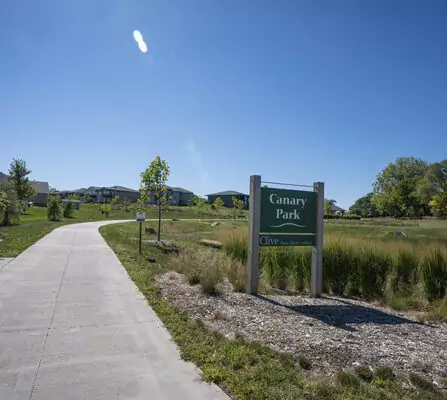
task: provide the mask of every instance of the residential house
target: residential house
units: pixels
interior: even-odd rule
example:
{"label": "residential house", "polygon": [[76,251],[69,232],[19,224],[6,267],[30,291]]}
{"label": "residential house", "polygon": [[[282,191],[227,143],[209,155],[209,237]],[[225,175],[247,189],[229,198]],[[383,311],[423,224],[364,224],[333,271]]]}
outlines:
{"label": "residential house", "polygon": [[33,205],[38,206],[47,206],[48,201],[48,197],[50,193],[49,183],[47,182],[36,181],[32,180],[34,181],[29,181],[31,185],[36,193],[33,199],[29,199],[33,202]]}
{"label": "residential house", "polygon": [[213,204],[215,200],[219,197],[222,199],[225,207],[233,207],[233,197],[235,197],[240,200],[244,201],[244,209],[248,209],[249,205],[249,195],[240,192],[229,190],[231,191],[225,191],[206,195],[208,199],[208,204]]}
{"label": "residential house", "polygon": [[347,211],[346,210],[336,205],[332,205],[330,209],[331,213],[331,214],[340,215],[345,215],[343,214]]}
{"label": "residential house", "polygon": [[[48,196],[50,192],[50,190],[48,182],[44,182],[32,180],[33,181],[29,181],[31,185],[36,193],[34,197],[32,199],[28,199],[33,202],[34,205],[41,206],[47,206],[48,198]],[[7,179],[7,175],[3,173],[0,172],[0,182],[4,181]]]}
{"label": "residential house", "polygon": [[140,198],[140,192],[137,190],[121,186],[115,185],[117,186],[103,187],[91,187],[87,189],[86,194],[89,194],[92,200],[97,203],[110,203],[114,197],[118,196],[121,199],[127,199],[133,202]]}
{"label": "residential house", "polygon": [[79,188],[81,189],[71,190],[67,190],[59,191],[58,194],[60,195],[61,199],[66,199],[69,197],[75,196],[79,196],[79,198],[83,198],[85,195],[87,191],[87,189],[85,188]]}
{"label": "residential house", "polygon": [[167,186],[168,192],[168,197],[169,197],[171,201],[171,205],[184,206],[189,204],[192,199],[194,195],[194,193],[185,189],[178,187],[171,187]]}

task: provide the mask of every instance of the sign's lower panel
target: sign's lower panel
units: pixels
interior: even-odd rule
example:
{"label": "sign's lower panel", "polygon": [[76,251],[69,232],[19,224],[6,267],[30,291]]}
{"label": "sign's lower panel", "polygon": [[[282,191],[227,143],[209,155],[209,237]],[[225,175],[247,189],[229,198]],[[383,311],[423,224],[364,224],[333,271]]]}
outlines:
{"label": "sign's lower panel", "polygon": [[296,235],[290,234],[281,234],[261,233],[259,239],[260,237],[260,246],[315,246],[316,239],[316,235],[308,234],[302,234]]}

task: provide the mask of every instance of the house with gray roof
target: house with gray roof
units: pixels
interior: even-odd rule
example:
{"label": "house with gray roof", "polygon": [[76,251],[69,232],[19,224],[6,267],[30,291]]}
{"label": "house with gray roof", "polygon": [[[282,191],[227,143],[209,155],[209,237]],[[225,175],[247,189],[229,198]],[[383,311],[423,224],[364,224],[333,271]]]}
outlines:
{"label": "house with gray roof", "polygon": [[167,186],[168,192],[168,197],[170,198],[171,202],[172,205],[176,205],[181,206],[188,205],[192,199],[194,195],[194,193],[190,191],[180,187],[173,187]]}
{"label": "house with gray roof", "polygon": [[331,214],[340,215],[345,215],[343,214],[347,211],[346,210],[336,205],[332,205],[330,208]]}
{"label": "house with gray roof", "polygon": [[92,200],[97,203],[110,203],[114,197],[118,196],[121,199],[127,199],[133,202],[140,198],[141,193],[137,190],[129,188],[123,186],[115,185],[116,186],[104,187],[91,187],[87,189],[86,194],[89,194]]}
{"label": "house with gray roof", "polygon": [[224,191],[210,194],[206,195],[208,199],[208,204],[213,204],[215,200],[219,197],[222,199],[225,207],[233,207],[233,197],[235,197],[240,200],[244,201],[244,209],[248,209],[249,201],[249,195],[237,191],[231,190],[227,190],[229,191]]}
{"label": "house with gray roof", "polygon": [[[30,180],[29,182],[33,188],[36,194],[33,198],[28,200],[33,202],[34,205],[39,206],[47,206],[48,198],[50,192],[49,183],[41,181]],[[0,172],[0,182],[5,181],[9,176],[1,172]]]}
{"label": "house with gray roof", "polygon": [[35,206],[45,206],[46,208],[48,201],[48,197],[50,193],[50,189],[49,184],[48,182],[39,181],[31,180],[33,181],[29,181],[31,185],[36,193],[33,199],[31,200]]}

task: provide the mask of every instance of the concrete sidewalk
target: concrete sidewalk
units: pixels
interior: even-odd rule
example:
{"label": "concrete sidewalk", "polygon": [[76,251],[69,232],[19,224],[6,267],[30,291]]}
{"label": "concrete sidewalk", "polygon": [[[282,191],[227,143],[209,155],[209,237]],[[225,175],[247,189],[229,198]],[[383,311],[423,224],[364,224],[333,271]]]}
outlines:
{"label": "concrete sidewalk", "polygon": [[63,226],[55,230],[29,248],[0,271],[0,399],[11,400],[84,400],[147,399],[223,400],[228,398],[218,387],[200,381],[199,373],[193,365],[180,360],[178,351],[169,334],[129,277],[117,258],[98,232],[99,227],[112,221]]}

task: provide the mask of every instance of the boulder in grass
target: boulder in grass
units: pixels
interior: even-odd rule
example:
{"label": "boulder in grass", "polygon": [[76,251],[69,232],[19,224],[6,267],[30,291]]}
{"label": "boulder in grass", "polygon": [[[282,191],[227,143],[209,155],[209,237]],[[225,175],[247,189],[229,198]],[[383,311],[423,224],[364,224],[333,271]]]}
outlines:
{"label": "boulder in grass", "polygon": [[220,241],[205,239],[203,239],[199,241],[199,244],[206,246],[220,249],[222,247],[222,243]]}
{"label": "boulder in grass", "polygon": [[159,240],[149,240],[145,242],[152,246],[156,247],[161,250],[165,253],[175,252],[178,253],[180,249],[173,243],[168,241],[163,240],[157,241]]}
{"label": "boulder in grass", "polygon": [[396,236],[405,238],[408,236],[403,232],[399,232],[401,231],[397,232],[396,231]]}

